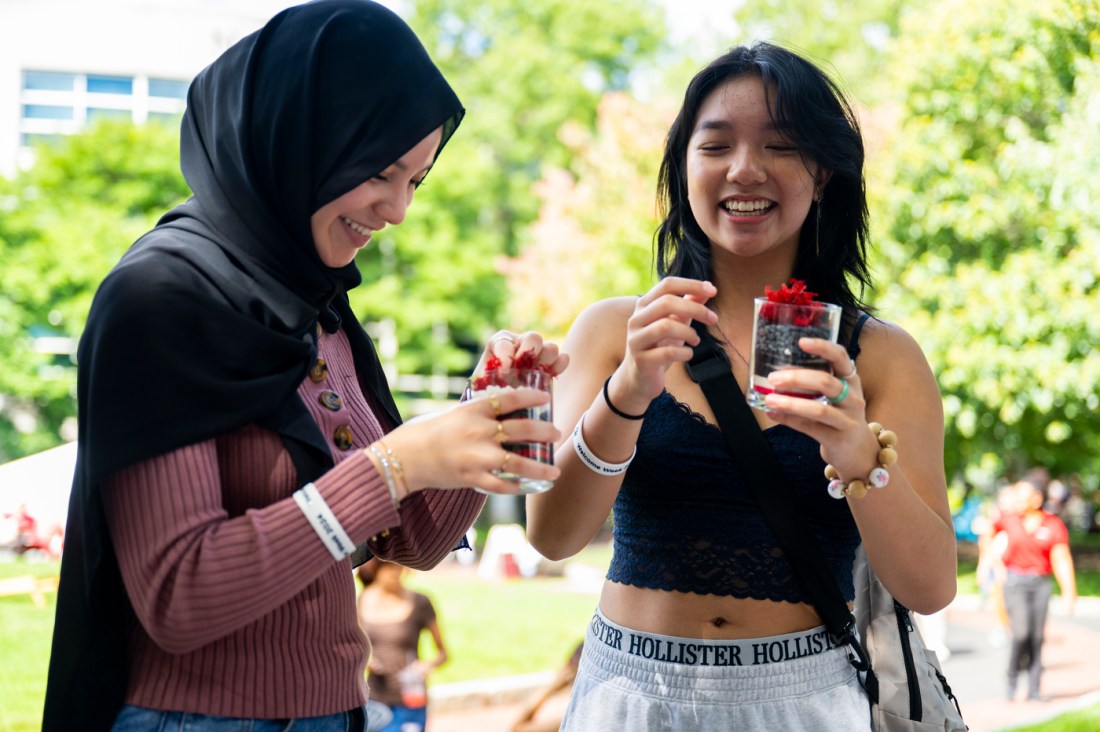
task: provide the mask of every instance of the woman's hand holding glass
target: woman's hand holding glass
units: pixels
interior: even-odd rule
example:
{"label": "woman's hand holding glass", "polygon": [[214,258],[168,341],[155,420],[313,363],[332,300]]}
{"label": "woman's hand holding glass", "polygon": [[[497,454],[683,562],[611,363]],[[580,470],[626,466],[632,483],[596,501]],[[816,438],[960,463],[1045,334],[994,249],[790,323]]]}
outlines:
{"label": "woman's hand holding glass", "polygon": [[879,448],[874,436],[867,427],[866,404],[861,380],[854,363],[843,346],[820,338],[802,338],[798,346],[807,353],[819,356],[831,364],[833,372],[794,368],[778,370],[768,376],[768,380],[779,390],[798,390],[821,393],[827,398],[823,401],[787,396],[776,393],[768,394],[765,399],[769,415],[773,420],[811,436],[821,444],[821,453],[824,460],[838,469],[842,475],[866,475],[875,465],[873,459]]}
{"label": "woman's hand holding glass", "polygon": [[[505,464],[508,472],[535,480],[555,480],[561,472],[553,466],[510,453],[502,446],[500,416],[517,410],[539,406],[549,401],[549,394],[529,387],[499,393],[495,400],[481,399],[461,403],[442,412],[421,418],[397,428],[383,438],[385,445],[400,462],[405,485],[398,485],[398,499],[424,488],[447,489],[473,487],[494,493],[519,493],[517,484],[494,475]],[[557,442],[561,435],[551,422],[527,419],[512,419],[507,421],[508,440],[528,442]]]}
{"label": "woman's hand holding glass", "polygon": [[[509,465],[513,455],[552,465],[554,456],[554,442],[529,441],[518,438],[510,426],[513,420],[524,419],[553,422],[552,394],[554,377],[568,365],[568,357],[562,354],[556,344],[544,342],[540,334],[533,332],[515,334],[508,331],[500,331],[490,338],[482,358],[463,395],[464,400],[486,399],[499,414],[497,438],[507,454],[494,474],[499,478],[515,483],[520,493],[533,493],[546,491],[553,487],[553,480],[530,478],[510,469]],[[501,393],[520,388],[534,388],[547,394],[551,401],[533,408],[509,412],[501,410],[499,398]]]}
{"label": "woman's hand holding glass", "polygon": [[[404,485],[397,485],[398,499],[424,488],[447,489],[473,487],[489,493],[518,494],[521,488],[515,479],[501,478],[499,473],[536,481],[554,481],[561,472],[552,465],[525,457],[504,447],[504,443],[556,443],[562,435],[550,421],[518,418],[501,419],[515,412],[547,405],[552,397],[548,391],[522,387],[498,392],[490,398],[469,400],[436,414],[420,417],[397,428],[382,439],[386,446],[400,462]],[[519,334],[500,330],[490,338],[475,371],[481,374],[492,358],[507,368],[522,353],[554,377],[568,366],[568,356],[561,354],[557,344],[546,342],[536,331]]]}

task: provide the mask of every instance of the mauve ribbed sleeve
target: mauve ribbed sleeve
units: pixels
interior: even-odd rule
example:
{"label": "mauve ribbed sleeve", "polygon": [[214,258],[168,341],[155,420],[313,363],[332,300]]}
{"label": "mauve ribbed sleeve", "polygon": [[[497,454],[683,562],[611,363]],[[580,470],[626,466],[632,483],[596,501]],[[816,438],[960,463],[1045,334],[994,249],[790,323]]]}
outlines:
{"label": "mauve ribbed sleeve", "polygon": [[419,491],[407,497],[389,525],[379,527],[374,506],[359,499],[354,486],[362,484],[361,472],[371,471],[388,503],[389,499],[381,479],[369,458],[362,453],[344,461],[315,484],[347,532],[358,545],[366,532],[372,552],[381,558],[417,569],[432,569],[451,551],[473,523],[485,503],[485,496],[471,489],[444,490],[430,489]]}
{"label": "mauve ribbed sleeve", "polygon": [[[125,586],[139,622],[128,641],[130,672],[127,702],[143,706],[233,717],[288,718],[316,716],[358,707],[364,702],[367,643],[356,616],[354,579],[349,560],[335,561],[291,495],[303,485],[278,434],[251,424],[239,430],[144,461],[108,477],[101,489],[109,528]],[[350,346],[343,332],[318,335],[318,359],[297,393],[323,435],[336,464],[314,484],[353,543],[369,541],[377,554],[420,568],[429,568],[445,557],[479,513],[485,498],[472,490],[418,492],[395,509],[380,473],[362,450],[385,431],[360,390]]]}
{"label": "mauve ribbed sleeve", "polygon": [[440,562],[456,545],[477,517],[487,497],[471,489],[450,490],[428,489],[414,494],[401,503],[401,529],[373,539],[370,545],[375,554],[384,559],[422,570],[430,569]]}
{"label": "mauve ribbed sleeve", "polygon": [[[242,627],[284,604],[331,567],[335,561],[291,496],[231,518],[223,506],[217,444],[213,440],[182,448],[130,467],[112,476],[103,492],[110,531],[127,591],[141,623],[157,645],[172,653],[186,653]],[[400,522],[381,478],[368,459],[362,454],[348,458],[315,483],[350,537],[358,543]],[[275,465],[274,469],[293,470],[273,456],[247,456],[247,463]],[[271,450],[271,441],[240,441],[239,449]]]}

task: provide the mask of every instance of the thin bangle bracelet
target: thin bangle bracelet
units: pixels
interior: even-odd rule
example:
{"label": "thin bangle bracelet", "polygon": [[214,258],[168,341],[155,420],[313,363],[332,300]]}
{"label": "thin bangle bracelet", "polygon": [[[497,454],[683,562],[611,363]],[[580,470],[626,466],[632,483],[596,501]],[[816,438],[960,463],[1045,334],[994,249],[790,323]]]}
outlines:
{"label": "thin bangle bracelet", "polygon": [[397,494],[396,483],[390,461],[375,444],[371,444],[364,450],[369,450],[377,460],[382,469],[383,479],[392,502],[395,509],[400,509],[400,501]]}
{"label": "thin bangle bracelet", "polygon": [[639,415],[633,415],[624,412],[615,406],[612,402],[609,395],[609,384],[611,376],[610,375],[604,383],[602,392],[605,402],[611,411],[618,416],[628,420],[642,420],[646,415],[646,411]]}

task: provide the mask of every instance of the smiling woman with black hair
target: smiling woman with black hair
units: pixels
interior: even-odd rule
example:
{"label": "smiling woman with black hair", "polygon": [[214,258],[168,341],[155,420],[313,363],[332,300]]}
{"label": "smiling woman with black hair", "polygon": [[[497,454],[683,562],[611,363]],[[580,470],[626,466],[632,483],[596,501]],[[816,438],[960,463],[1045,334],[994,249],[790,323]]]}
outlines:
{"label": "smiling woman with black hair", "polygon": [[[493,475],[498,466],[530,478],[553,479],[557,470],[503,450],[499,415],[546,401],[540,393],[526,389],[456,406],[436,416],[403,426],[371,342],[350,308],[346,292],[361,283],[353,258],[381,228],[401,223],[417,189],[463,117],[463,107],[409,27],[388,9],[367,0],[319,0],[286,10],[224,53],[193,81],[182,126],[181,166],[194,197],[171,211],[124,255],[97,292],[79,350],[79,455],[71,500],[43,725],[44,730],[160,729],[185,723],[189,729],[282,729],[335,730],[362,729],[368,643],[357,623],[352,565],[372,554],[422,569],[438,563],[465,534],[485,499],[467,486],[516,493],[516,486]],[[537,335],[500,332],[486,349],[506,362],[522,348],[555,374],[567,361]],[[510,419],[507,433],[518,441],[556,440],[552,424]]]}
{"label": "smiling woman with black hair", "polygon": [[[824,560],[821,574],[849,604],[854,599],[853,560],[861,541],[879,577],[899,600],[920,613],[945,607],[955,592],[955,550],[943,469],[943,413],[937,385],[918,344],[899,327],[869,316],[860,289],[869,283],[865,255],[867,218],[862,139],[854,113],[833,81],[808,60],[773,44],[732,48],[693,77],[667,138],[657,189],[665,216],[656,236],[659,282],[641,297],[613,297],[590,306],[577,318],[564,344],[571,366],[555,387],[555,419],[567,438],[558,448],[555,462],[563,470],[552,491],[527,498],[528,539],[544,556],[561,560],[586,546],[614,510],[614,556],[592,621],[562,730],[581,732],[619,729],[678,732],[761,730],[853,732],[871,727],[870,705],[844,647],[833,641],[754,494],[777,495],[803,516]],[[751,467],[732,454],[724,434],[716,423],[716,411],[685,366],[704,339],[720,356],[709,361],[741,402],[748,379],[755,299],[793,279],[844,310],[841,343],[804,337],[797,346],[828,365],[828,369],[790,368],[767,374],[774,390],[765,397],[767,409],[745,414],[746,430],[759,428],[783,474],[756,482]],[[876,421],[894,432],[875,431]]]}

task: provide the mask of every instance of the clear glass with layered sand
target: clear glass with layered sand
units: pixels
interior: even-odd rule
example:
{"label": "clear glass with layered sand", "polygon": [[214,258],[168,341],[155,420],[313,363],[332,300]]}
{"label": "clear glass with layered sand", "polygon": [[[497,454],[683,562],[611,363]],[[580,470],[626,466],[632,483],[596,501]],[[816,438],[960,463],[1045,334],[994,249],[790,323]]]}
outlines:
{"label": "clear glass with layered sand", "polygon": [[[467,390],[467,398],[487,398],[492,395],[522,387],[534,388],[546,392],[552,396],[552,376],[543,370],[520,368],[488,370],[483,374],[470,380]],[[502,447],[513,454],[553,465],[554,444],[550,443],[526,442],[504,442]],[[522,477],[509,471],[497,470],[493,473],[502,479],[516,482],[521,493],[539,493],[550,489],[554,485],[552,480],[539,480]],[[548,403],[503,414],[499,418],[504,424],[505,433],[507,433],[507,420],[520,418],[552,422],[552,401]]]}
{"label": "clear glass with layered sand", "polygon": [[802,398],[825,400],[824,394],[797,389],[776,390],[766,378],[773,372],[793,368],[815,369],[832,372],[830,362],[804,351],[798,345],[799,339],[805,337],[819,338],[836,342],[841,320],[842,308],[836,304],[822,303],[795,304],[769,301],[767,297],[758,297],[755,301],[752,341],[749,362],[749,381],[746,398],[750,406],[766,411],[764,399],[770,393]]}

